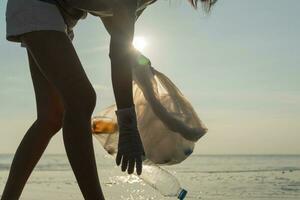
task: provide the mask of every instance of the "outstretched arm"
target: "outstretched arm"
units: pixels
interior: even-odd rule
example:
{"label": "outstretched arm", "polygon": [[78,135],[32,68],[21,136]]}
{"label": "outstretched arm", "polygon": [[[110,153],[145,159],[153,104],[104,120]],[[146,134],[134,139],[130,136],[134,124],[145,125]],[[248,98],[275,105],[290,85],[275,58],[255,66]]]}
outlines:
{"label": "outstretched arm", "polygon": [[[131,73],[132,69],[132,65],[136,63],[137,56],[140,55],[138,51],[133,48],[132,42],[134,34],[134,25],[138,18],[145,9],[139,11],[134,14],[133,9],[126,8],[117,13],[112,17],[100,17],[107,31],[111,35],[110,45],[110,49],[109,56],[111,60],[112,83],[113,83],[116,101],[117,107],[120,108],[128,107],[133,104],[132,91],[132,77]],[[120,91],[122,87],[125,91]],[[129,1],[135,1],[133,0],[126,0]]]}
{"label": "outstretched arm", "polygon": [[133,39],[134,35],[134,30],[136,15],[137,0],[123,0],[118,2],[114,7],[114,14],[111,18],[110,25],[107,25],[111,37],[110,42],[110,48],[109,55],[111,62],[111,71],[112,81],[116,103],[118,108],[125,108],[129,107],[133,105],[132,82],[132,67],[134,55],[134,50],[132,44]]}
{"label": "outstretched arm", "polygon": [[145,154],[139,133],[137,127],[136,114],[133,109],[128,109],[134,107],[132,87],[132,67],[134,56],[132,44],[134,33],[134,27],[136,15],[137,0],[123,0],[114,6],[114,14],[111,18],[110,25],[108,25],[111,37],[110,44],[110,51],[109,55],[111,60],[111,75],[114,93],[115,98],[118,110],[119,140],[116,161],[117,165],[121,165],[122,171],[128,171],[129,175],[133,172],[136,165],[137,174],[141,174],[142,168],[142,156]]}
{"label": "outstretched arm", "polygon": [[[112,24],[112,17],[100,17],[100,18],[106,29],[109,34],[111,34]],[[146,8],[145,8],[141,10],[136,13],[136,17],[135,21],[137,21],[140,16]]]}

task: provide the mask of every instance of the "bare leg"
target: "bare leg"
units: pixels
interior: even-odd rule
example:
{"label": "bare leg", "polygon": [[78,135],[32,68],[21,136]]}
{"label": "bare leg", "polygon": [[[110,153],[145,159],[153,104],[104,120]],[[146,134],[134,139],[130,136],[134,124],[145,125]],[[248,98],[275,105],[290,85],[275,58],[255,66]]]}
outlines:
{"label": "bare leg", "polygon": [[56,88],[62,98],[65,111],[63,123],[63,137],[67,155],[83,195],[86,200],[102,200],[104,199],[100,185],[97,171],[92,140],[91,127],[91,117],[96,101],[96,94],[87,77],[71,42],[64,33],[53,31],[38,31],[23,35],[23,41],[27,46],[31,54],[38,65],[39,69],[50,83]]}
{"label": "bare leg", "polygon": [[53,135],[54,135],[62,128],[63,112],[63,106],[59,96],[55,89],[41,73],[30,54],[28,55],[31,75],[36,96],[37,119],[26,133],[15,154],[11,167],[9,177],[3,193],[2,199],[12,199],[10,200],[18,199],[30,174],[43,153]]}

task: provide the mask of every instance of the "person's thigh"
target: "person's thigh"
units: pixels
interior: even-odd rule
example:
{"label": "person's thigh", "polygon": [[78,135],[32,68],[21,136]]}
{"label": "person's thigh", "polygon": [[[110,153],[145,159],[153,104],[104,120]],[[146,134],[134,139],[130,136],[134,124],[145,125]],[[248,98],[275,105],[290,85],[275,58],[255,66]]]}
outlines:
{"label": "person's thigh", "polygon": [[32,81],[35,93],[37,113],[37,116],[38,120],[45,121],[50,124],[57,127],[58,130],[62,125],[62,121],[63,117],[64,109],[61,97],[58,92],[54,85],[50,83],[42,73],[39,68],[30,52],[29,51],[27,52],[28,56],[29,64]]}
{"label": "person's thigh", "polygon": [[[94,91],[91,84],[88,79],[75,50],[72,43],[66,34],[61,32],[55,31],[38,31],[25,34],[21,37],[22,41],[26,44],[27,48],[30,52],[42,73],[51,84],[53,84],[63,98],[64,101],[70,101],[68,102],[63,102],[67,104],[70,102],[80,104],[88,103],[90,99],[95,97]],[[82,102],[85,97],[87,101]]]}

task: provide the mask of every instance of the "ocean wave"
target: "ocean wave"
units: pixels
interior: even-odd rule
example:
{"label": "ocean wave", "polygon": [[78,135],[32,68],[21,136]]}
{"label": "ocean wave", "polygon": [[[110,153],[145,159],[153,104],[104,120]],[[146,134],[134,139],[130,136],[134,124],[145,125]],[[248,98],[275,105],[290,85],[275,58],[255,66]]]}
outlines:
{"label": "ocean wave", "polygon": [[212,174],[223,173],[242,173],[259,172],[284,172],[282,173],[289,172],[300,171],[300,168],[286,167],[282,168],[274,169],[256,169],[238,170],[206,170],[208,171],[202,170],[204,171],[198,170],[178,170],[178,173],[208,173]]}
{"label": "ocean wave", "polygon": [[0,171],[5,171],[10,169],[10,165],[6,164],[0,164]]}
{"label": "ocean wave", "polygon": [[[54,164],[56,165],[49,164],[51,165],[47,164],[42,165],[44,164],[40,165],[37,165],[35,168],[36,171],[66,171],[71,170],[71,167],[67,164]],[[9,164],[0,164],[0,171],[5,171],[9,170],[11,165]]]}
{"label": "ocean wave", "polygon": [[[173,166],[164,166],[162,167],[170,170],[174,170],[178,173],[207,173],[211,174],[224,173],[247,173],[254,172],[252,173],[267,172],[278,172],[287,173],[291,172],[300,171],[300,157],[292,155],[293,156],[270,156],[265,155],[253,156],[250,160],[248,155],[229,156],[231,155],[217,155],[213,156],[209,155],[204,156],[195,154],[181,164]],[[45,155],[39,162],[35,168],[35,170],[40,171],[66,171],[71,170],[71,168],[66,155]],[[13,159],[13,154],[0,154],[0,171],[6,171],[10,169],[10,166]],[[106,159],[101,155],[101,161],[99,158],[97,165],[101,168],[109,168],[115,166],[115,163],[113,159]]]}

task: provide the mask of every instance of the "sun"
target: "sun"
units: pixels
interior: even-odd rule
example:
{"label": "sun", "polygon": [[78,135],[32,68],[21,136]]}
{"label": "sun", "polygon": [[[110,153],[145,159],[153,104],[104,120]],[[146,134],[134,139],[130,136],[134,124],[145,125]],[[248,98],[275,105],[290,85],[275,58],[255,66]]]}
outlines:
{"label": "sun", "polygon": [[145,38],[141,36],[136,36],[138,37],[134,37],[133,41],[133,45],[134,47],[135,48],[140,51],[143,51],[147,45],[146,39]]}

